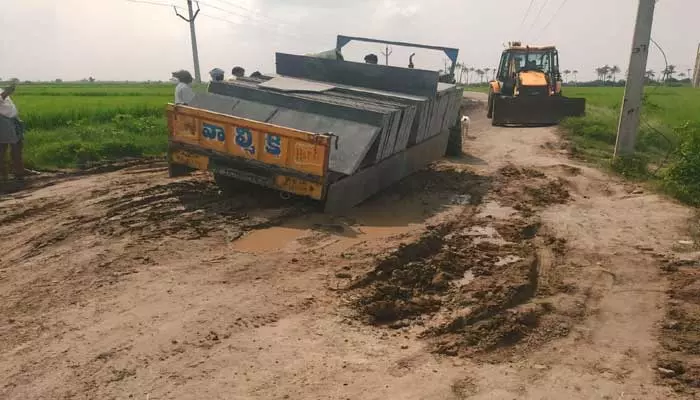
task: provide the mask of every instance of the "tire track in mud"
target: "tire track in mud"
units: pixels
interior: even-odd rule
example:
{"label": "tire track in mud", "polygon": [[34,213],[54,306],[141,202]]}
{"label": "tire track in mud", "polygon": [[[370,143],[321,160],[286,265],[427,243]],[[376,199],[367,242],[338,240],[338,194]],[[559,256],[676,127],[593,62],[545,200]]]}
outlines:
{"label": "tire track in mud", "polygon": [[536,170],[506,166],[495,174],[491,192],[486,199],[497,201],[500,206],[512,207],[513,214],[501,219],[481,212],[479,206],[467,206],[461,215],[441,225],[428,227],[421,237],[376,260],[374,268],[347,288],[350,305],[357,311],[356,317],[371,325],[414,333],[428,341],[433,352],[449,355],[490,357],[495,350],[503,350],[505,356],[568,334],[574,323],[583,317],[585,310],[559,309],[553,306],[553,296],[564,296],[577,290],[564,283],[558,270],[558,260],[566,251],[566,242],[542,231],[537,212],[548,205],[566,203],[570,197],[564,180],[551,178]]}

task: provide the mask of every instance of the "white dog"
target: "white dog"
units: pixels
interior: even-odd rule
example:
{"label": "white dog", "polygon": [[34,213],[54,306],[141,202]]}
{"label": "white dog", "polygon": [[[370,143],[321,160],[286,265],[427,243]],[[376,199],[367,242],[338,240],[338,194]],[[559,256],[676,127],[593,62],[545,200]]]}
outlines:
{"label": "white dog", "polygon": [[468,136],[468,132],[470,123],[470,118],[465,115],[461,117],[461,133],[463,138],[465,138]]}

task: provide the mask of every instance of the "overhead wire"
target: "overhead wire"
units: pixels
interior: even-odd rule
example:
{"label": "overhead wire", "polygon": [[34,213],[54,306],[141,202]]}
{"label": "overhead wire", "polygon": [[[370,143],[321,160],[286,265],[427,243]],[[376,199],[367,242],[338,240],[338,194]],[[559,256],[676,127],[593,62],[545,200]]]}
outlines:
{"label": "overhead wire", "polygon": [[545,0],[537,15],[533,21],[527,33],[529,34],[531,32],[535,25],[537,21],[540,17],[544,9],[547,5],[549,2],[549,0]]}
{"label": "overhead wire", "polygon": [[259,18],[262,18],[275,23],[287,24],[287,22],[270,17],[265,15],[261,15],[257,10],[253,10],[249,8],[236,4],[229,0],[213,0],[230,6],[241,10],[249,12],[253,15]]}
{"label": "overhead wire", "polygon": [[[267,32],[299,40],[300,39],[305,39],[301,36],[275,30],[267,29],[261,25],[252,23],[247,19],[249,16],[244,14],[238,13],[215,6],[205,2],[198,2],[208,7],[234,15],[239,17],[246,18],[246,20],[238,22],[232,21],[229,19],[220,17],[205,13],[201,13],[200,16],[228,23],[234,25],[246,25],[258,28]],[[158,2],[150,0],[126,0],[127,2],[144,4],[156,6],[179,8],[173,3]]]}
{"label": "overhead wire", "polygon": [[543,33],[544,33],[551,24],[556,18],[566,4],[567,4],[568,0],[563,0],[559,7],[555,12],[547,23],[539,32],[536,38],[537,39]]}
{"label": "overhead wire", "polygon": [[[658,134],[668,143],[669,147],[664,158],[661,162],[652,173],[655,177],[659,171],[667,162],[670,157],[671,153],[675,150],[675,144],[662,132],[658,129],[654,127],[649,123],[647,119],[643,117],[640,112],[641,121],[646,125],[648,129]],[[664,59],[665,66],[664,70],[667,71],[669,66],[667,57],[665,52],[661,46],[652,38],[649,40],[658,48],[662,55]],[[660,85],[656,85],[652,90],[652,92],[656,91]],[[646,77],[646,71],[644,71],[645,75]]]}
{"label": "overhead wire", "polygon": [[[520,26],[518,30],[520,30],[522,29],[527,18],[535,2],[535,0],[530,0],[530,2],[525,14],[524,15],[522,20],[521,21]],[[220,0],[222,1],[224,0]]]}
{"label": "overhead wire", "polygon": [[152,5],[157,6],[163,6],[171,7],[175,6],[171,3],[158,2],[146,0],[125,0],[128,2],[135,3]]}
{"label": "overhead wire", "polygon": [[[198,1],[198,3],[207,7],[215,9],[221,11],[230,15],[236,16],[244,18],[248,18],[257,17],[258,22],[263,18],[268,20],[268,21],[277,24],[289,25],[288,24],[280,21],[273,20],[269,18],[258,15],[253,15],[243,14],[239,12],[220,7],[216,5],[212,4],[207,1]],[[253,11],[248,9],[249,12],[256,13]],[[255,19],[257,18],[252,18]]]}

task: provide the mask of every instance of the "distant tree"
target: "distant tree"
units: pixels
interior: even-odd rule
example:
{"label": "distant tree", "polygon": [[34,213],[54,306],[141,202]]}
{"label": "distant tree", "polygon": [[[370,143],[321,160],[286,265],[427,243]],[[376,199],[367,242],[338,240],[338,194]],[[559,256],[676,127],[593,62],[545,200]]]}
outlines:
{"label": "distant tree", "polygon": [[570,70],[567,69],[563,71],[564,76],[564,80],[567,81],[568,81],[568,76],[571,74],[571,70]]}
{"label": "distant tree", "polygon": [[609,71],[612,81],[616,81],[616,76],[621,70],[619,66],[615,65],[611,67],[610,67]]}
{"label": "distant tree", "polygon": [[676,74],[676,66],[674,65],[668,65],[663,71],[663,80],[666,81],[673,79],[673,75]]}
{"label": "distant tree", "polygon": [[483,83],[484,74],[485,74],[483,70],[482,69],[478,69],[474,72],[479,76],[480,80],[480,82]]}
{"label": "distant tree", "polygon": [[90,76],[88,80],[90,80],[88,81],[92,83],[95,82],[95,77],[94,79],[91,75],[91,78]]}
{"label": "distant tree", "polygon": [[483,69],[484,74],[487,80],[489,79],[489,73],[491,70],[491,68],[487,68],[489,67]]}
{"label": "distant tree", "polygon": [[469,73],[472,74],[476,72],[475,68],[474,67],[470,67],[469,69]]}
{"label": "distant tree", "polygon": [[20,79],[16,78],[11,78],[10,81],[11,83],[15,83],[16,84],[20,82]]}
{"label": "distant tree", "polygon": [[595,69],[597,76],[597,80],[602,81],[606,80],[605,79],[606,72],[604,71],[603,67],[599,67]]}
{"label": "distant tree", "polygon": [[577,75],[579,71],[577,70],[573,70],[572,72],[574,81],[576,82],[577,80]]}
{"label": "distant tree", "polygon": [[682,72],[677,75],[681,78],[685,78],[687,76],[686,73],[684,73]]}
{"label": "distant tree", "polygon": [[62,79],[58,78],[59,79],[55,79],[55,83],[62,83],[63,81]]}
{"label": "distant tree", "polygon": [[654,70],[648,70],[645,72],[645,76],[647,83],[650,83],[654,81],[654,79],[655,75],[656,75]]}

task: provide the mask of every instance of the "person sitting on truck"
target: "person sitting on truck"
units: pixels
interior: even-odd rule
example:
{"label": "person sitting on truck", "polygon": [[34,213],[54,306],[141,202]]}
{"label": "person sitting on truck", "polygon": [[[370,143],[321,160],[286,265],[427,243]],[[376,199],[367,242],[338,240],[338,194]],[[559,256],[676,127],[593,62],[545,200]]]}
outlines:
{"label": "person sitting on truck", "polygon": [[237,80],[235,79],[240,78],[244,77],[245,73],[245,69],[239,66],[237,66],[232,69],[232,73],[233,77],[229,80]]}
{"label": "person sitting on truck", "polygon": [[369,53],[371,54],[366,55],[364,59],[365,62],[369,64],[378,64],[378,58],[375,54]]}
{"label": "person sitting on truck", "polygon": [[211,79],[211,81],[216,82],[220,82],[224,80],[224,74],[225,74],[223,70],[219,68],[214,68],[209,72]]}
{"label": "person sitting on truck", "polygon": [[175,90],[175,104],[181,104],[185,105],[189,103],[193,99],[195,95],[193,90],[191,86],[193,79],[191,75],[188,71],[184,70],[178,70],[180,71],[173,72],[172,76],[178,80]]}

